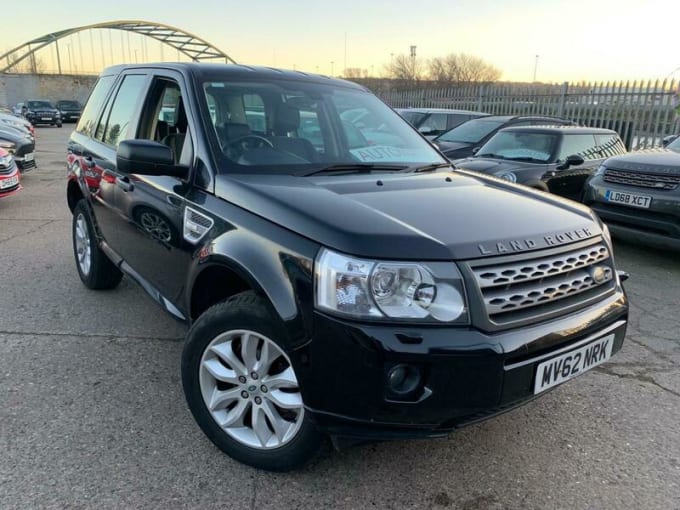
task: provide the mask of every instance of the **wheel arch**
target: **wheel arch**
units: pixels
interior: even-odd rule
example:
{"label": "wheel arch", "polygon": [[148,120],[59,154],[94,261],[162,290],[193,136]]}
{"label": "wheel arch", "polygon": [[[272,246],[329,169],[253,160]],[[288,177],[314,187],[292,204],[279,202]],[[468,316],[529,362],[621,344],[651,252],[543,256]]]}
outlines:
{"label": "wheel arch", "polygon": [[262,297],[272,316],[281,321],[287,334],[289,345],[292,347],[303,344],[309,337],[312,325],[303,319],[307,315],[296,297],[292,282],[281,275],[281,263],[278,269],[279,274],[274,275],[275,268],[263,261],[263,257],[249,259],[246,263],[221,255],[212,255],[205,260],[199,262],[190,274],[190,283],[187,287],[187,308],[191,322],[197,320],[200,315],[212,306],[241,292],[251,290]]}

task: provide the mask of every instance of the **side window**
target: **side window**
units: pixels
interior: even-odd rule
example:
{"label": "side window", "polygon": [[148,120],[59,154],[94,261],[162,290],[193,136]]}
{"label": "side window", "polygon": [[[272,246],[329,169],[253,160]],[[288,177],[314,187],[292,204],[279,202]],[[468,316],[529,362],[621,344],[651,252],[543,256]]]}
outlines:
{"label": "side window", "polygon": [[188,120],[179,82],[162,76],[154,79],[147,98],[144,104],[141,116],[138,138],[152,140],[166,145],[171,148],[176,163],[189,164],[192,159]]}
{"label": "side window", "polygon": [[251,131],[264,135],[267,130],[265,116],[265,110],[264,103],[260,95],[254,94],[243,94],[243,101],[246,119],[248,125]]}
{"label": "side window", "polygon": [[318,115],[316,109],[304,107],[300,109],[300,126],[298,130],[298,136],[301,138],[305,138],[311,142],[317,152],[324,153],[324,141]]}
{"label": "side window", "polygon": [[103,117],[97,129],[96,137],[106,144],[117,148],[120,141],[134,136],[134,132],[131,129],[131,121],[138,103],[146,81],[146,75],[126,75],[118,90],[109,111]]}
{"label": "side window", "polygon": [[625,153],[625,146],[617,134],[604,134],[602,135],[594,135],[602,157],[609,157]]}
{"label": "side window", "polygon": [[469,120],[470,116],[461,114],[447,114],[447,124],[445,129],[450,129],[459,125],[468,120]]}
{"label": "side window", "polygon": [[558,161],[565,161],[568,156],[575,155],[579,155],[586,161],[600,158],[600,154],[595,142],[595,137],[591,134],[575,134],[565,133],[562,142],[558,156]]}
{"label": "side window", "polygon": [[97,82],[90,95],[77,126],[76,131],[90,137],[93,133],[97,122],[97,117],[100,112],[103,103],[115,79],[115,76],[102,76]]}
{"label": "side window", "polygon": [[427,126],[433,131],[447,131],[447,115],[443,113],[433,113],[423,124],[423,126]]}

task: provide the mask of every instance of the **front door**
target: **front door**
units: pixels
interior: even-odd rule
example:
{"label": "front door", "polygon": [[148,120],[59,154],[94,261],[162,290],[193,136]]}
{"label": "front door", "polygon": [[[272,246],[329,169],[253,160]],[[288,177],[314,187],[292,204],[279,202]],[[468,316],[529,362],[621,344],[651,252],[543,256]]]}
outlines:
{"label": "front door", "polygon": [[[174,303],[180,302],[194,246],[183,239],[183,225],[185,209],[185,196],[190,190],[189,184],[175,177],[139,175],[133,172],[121,177],[127,185],[117,187],[115,193],[116,209],[121,218],[119,228],[120,246],[117,250],[127,264],[160,294],[159,298],[174,313],[178,312],[167,301]],[[153,75],[141,109],[139,125],[133,138],[153,140],[171,146],[177,164],[192,165],[194,150],[185,102],[186,93],[183,88],[181,77],[173,74],[160,72]]]}

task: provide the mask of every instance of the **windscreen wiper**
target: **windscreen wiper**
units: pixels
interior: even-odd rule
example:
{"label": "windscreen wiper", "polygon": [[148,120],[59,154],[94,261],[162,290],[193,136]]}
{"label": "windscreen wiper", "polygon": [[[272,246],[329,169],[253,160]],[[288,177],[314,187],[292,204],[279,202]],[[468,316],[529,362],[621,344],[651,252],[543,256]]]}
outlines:
{"label": "windscreen wiper", "polygon": [[456,167],[450,162],[446,163],[437,163],[418,167],[413,170],[414,173],[433,171],[440,168],[451,167],[452,169]]}
{"label": "windscreen wiper", "polygon": [[374,163],[344,163],[342,164],[338,164],[327,166],[301,175],[305,176],[309,176],[327,173],[345,172],[348,173],[354,172],[361,173],[369,173],[373,171],[397,171],[404,170],[408,166],[398,165],[390,165]]}
{"label": "windscreen wiper", "polygon": [[491,153],[487,153],[481,154],[477,153],[474,157],[484,157],[496,159],[509,159],[504,156],[496,154]]}

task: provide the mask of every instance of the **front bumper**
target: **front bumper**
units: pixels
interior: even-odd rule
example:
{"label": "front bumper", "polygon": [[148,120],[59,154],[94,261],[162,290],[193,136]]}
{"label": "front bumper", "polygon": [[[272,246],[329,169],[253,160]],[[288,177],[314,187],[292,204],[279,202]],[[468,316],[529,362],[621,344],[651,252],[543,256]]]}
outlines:
{"label": "front bumper", "polygon": [[13,165],[8,169],[0,170],[0,198],[4,198],[21,190],[20,176],[17,166]]}
{"label": "front bumper", "polygon": [[24,173],[36,167],[35,156],[35,146],[33,142],[20,144],[17,148],[14,155],[14,159],[20,171]]}
{"label": "front bumper", "polygon": [[62,122],[61,117],[53,113],[43,113],[37,112],[27,116],[28,120],[34,125],[43,124],[58,124]]}
{"label": "front bumper", "polygon": [[[680,249],[680,189],[665,191],[617,184],[606,182],[598,175],[589,180],[584,190],[584,197],[583,202],[594,210],[598,215],[609,227],[614,236],[623,239],[655,246]],[[604,197],[607,190],[617,191],[652,196],[651,203],[649,209],[644,209],[609,203]]]}
{"label": "front bumper", "polygon": [[80,116],[80,112],[71,112],[65,111],[61,113],[61,120],[65,122],[76,122],[79,120]]}
{"label": "front bumper", "polygon": [[[486,333],[474,328],[403,327],[391,325],[359,324],[315,313],[313,341],[295,352],[293,357],[307,409],[321,429],[335,437],[379,439],[433,437],[445,435],[454,429],[494,416],[532,400],[536,366],[545,360],[607,334],[615,334],[612,354],[621,349],[626,329],[629,305],[620,285],[614,294],[594,305],[552,321],[496,333]],[[387,371],[397,364],[407,364],[418,368],[422,376],[422,386],[406,400],[390,394],[386,382]]]}

